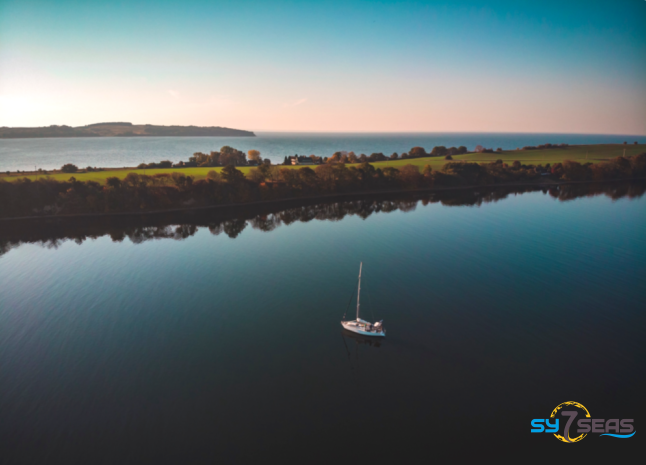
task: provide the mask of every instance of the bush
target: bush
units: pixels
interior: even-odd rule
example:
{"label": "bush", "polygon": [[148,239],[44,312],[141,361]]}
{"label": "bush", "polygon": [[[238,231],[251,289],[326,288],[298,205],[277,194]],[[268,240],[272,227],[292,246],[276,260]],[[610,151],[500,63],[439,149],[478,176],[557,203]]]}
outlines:
{"label": "bush", "polygon": [[61,171],[64,173],[74,173],[78,171],[78,167],[76,165],[70,164],[66,164],[62,166]]}
{"label": "bush", "polygon": [[453,160],[452,156],[451,155],[447,155],[443,158],[446,160]]}
{"label": "bush", "polygon": [[222,179],[220,174],[214,170],[211,170],[207,173],[206,178],[208,180],[210,180],[216,182],[220,182]]}

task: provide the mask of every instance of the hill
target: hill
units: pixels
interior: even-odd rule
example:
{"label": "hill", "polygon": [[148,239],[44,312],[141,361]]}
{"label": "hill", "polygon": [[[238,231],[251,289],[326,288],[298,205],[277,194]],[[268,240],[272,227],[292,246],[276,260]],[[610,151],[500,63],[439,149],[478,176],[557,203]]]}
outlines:
{"label": "hill", "polygon": [[177,126],[136,125],[126,122],[115,122],[113,123],[98,123],[80,127],[60,126],[53,125],[48,127],[18,128],[0,127],[0,138],[48,138],[61,137],[65,138],[74,137],[167,137],[171,136],[178,137],[213,137],[224,136],[255,137],[254,133],[250,131],[219,127]]}

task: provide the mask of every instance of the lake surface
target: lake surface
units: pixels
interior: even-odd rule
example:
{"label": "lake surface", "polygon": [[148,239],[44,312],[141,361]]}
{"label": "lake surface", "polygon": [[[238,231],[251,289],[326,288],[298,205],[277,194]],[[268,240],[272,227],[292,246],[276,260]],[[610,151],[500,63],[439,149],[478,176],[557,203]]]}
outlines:
{"label": "lake surface", "polygon": [[[518,193],[464,193],[453,198],[432,195],[419,199],[368,200],[298,207],[225,220],[208,218],[182,224],[119,225],[110,221],[70,229],[56,222],[19,231],[0,224],[0,435],[6,463],[208,463],[264,461],[271,457],[303,463],[345,461],[359,457],[399,463],[404,458],[458,457],[469,454],[524,457],[542,452],[580,459],[584,453],[624,455],[642,445],[638,437],[626,440],[591,437],[576,446],[565,446],[551,435],[529,433],[532,418],[547,418],[555,406],[570,399],[583,403],[595,418],[634,418],[640,432],[644,408],[646,336],[646,195],[639,189],[606,188],[607,196],[583,190]],[[363,261],[362,317],[383,320],[388,336],[379,342],[349,337],[338,324],[356,290],[359,261]]]}
{"label": "lake surface", "polygon": [[186,161],[195,152],[209,152],[228,145],[246,152],[252,149],[258,149],[264,158],[268,158],[274,163],[282,163],[285,156],[304,155],[330,156],[337,151],[354,151],[357,155],[378,152],[387,154],[408,152],[412,147],[423,146],[428,152],[435,146],[465,146],[472,151],[478,144],[494,149],[499,147],[508,150],[525,146],[549,143],[588,144],[635,142],[645,143],[645,136],[623,135],[566,134],[479,133],[391,133],[381,134],[353,133],[330,134],[322,133],[257,133],[257,137],[166,137],[96,138],[4,139],[0,139],[0,171],[32,170],[36,167],[47,170],[58,169],[64,164],[72,163],[80,167],[132,167],[140,164],[168,160],[175,162]]}

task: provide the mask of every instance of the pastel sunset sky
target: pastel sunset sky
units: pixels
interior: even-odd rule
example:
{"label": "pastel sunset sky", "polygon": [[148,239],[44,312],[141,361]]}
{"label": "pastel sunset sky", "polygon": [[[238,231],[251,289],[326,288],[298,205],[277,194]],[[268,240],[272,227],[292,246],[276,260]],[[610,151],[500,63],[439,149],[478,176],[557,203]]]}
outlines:
{"label": "pastel sunset sky", "polygon": [[567,0],[463,2],[319,1],[73,1],[0,0],[0,126],[80,125],[108,121],[128,121],[138,124],[221,126],[260,131],[426,132],[443,131],[552,132],[646,134],[646,2],[642,0],[587,1]]}

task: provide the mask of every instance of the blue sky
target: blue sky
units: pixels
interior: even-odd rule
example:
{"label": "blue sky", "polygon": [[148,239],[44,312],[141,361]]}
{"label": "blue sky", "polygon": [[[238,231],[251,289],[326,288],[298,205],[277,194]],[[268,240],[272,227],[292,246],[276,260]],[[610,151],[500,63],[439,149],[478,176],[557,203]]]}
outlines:
{"label": "blue sky", "polygon": [[100,121],[131,121],[136,123],[218,125],[256,130],[301,131],[474,131],[571,132],[646,134],[646,1],[477,2],[253,2],[175,1],[136,2],[0,0],[0,125],[23,126],[58,124],[80,125]]}

